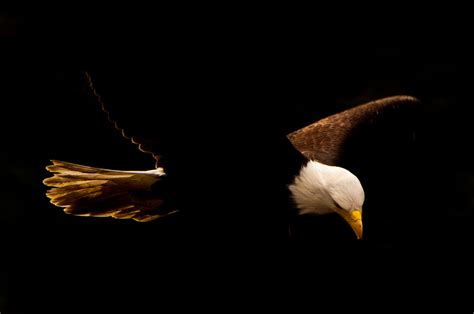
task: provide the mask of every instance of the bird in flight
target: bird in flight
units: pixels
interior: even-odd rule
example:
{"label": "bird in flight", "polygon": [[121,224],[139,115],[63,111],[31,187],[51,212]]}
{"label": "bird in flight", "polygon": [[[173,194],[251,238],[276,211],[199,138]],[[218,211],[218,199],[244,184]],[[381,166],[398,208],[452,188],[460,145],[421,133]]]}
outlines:
{"label": "bird in flight", "polygon": [[[407,107],[413,107],[420,102],[412,96],[393,96],[365,103],[325,118],[293,132],[287,135],[287,139],[301,156],[303,161],[299,168],[299,173],[294,173],[293,181],[287,183],[290,198],[298,215],[323,215],[335,213],[341,216],[351,227],[358,239],[362,238],[363,230],[362,212],[365,197],[362,185],[358,178],[348,169],[341,167],[340,162],[347,147],[356,134],[370,125]],[[144,171],[127,171],[106,169],[86,166],[55,160],[45,168],[54,175],[42,181],[46,186],[51,187],[46,194],[52,204],[63,208],[65,213],[78,216],[111,217],[118,219],[132,219],[139,222],[147,222],[176,213],[179,209],[175,200],[173,172],[168,171],[163,148],[159,145],[167,145],[128,132],[120,123],[116,121],[94,87],[90,75],[86,73],[86,79],[91,91],[109,119],[119,131],[142,151],[151,154],[156,161],[155,169]]]}

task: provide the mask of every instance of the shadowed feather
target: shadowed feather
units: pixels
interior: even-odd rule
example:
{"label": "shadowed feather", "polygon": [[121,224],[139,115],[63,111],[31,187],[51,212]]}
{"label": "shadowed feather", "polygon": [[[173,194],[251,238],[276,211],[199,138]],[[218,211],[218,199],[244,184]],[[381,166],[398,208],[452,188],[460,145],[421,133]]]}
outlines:
{"label": "shadowed feather", "polygon": [[[92,79],[89,73],[85,72],[85,76],[87,84],[96,100],[100,104],[102,111],[106,114],[108,121],[112,123],[117,130],[121,133],[123,137],[130,140],[132,143],[137,145],[140,151],[151,154],[156,161],[155,165],[158,169],[158,167],[163,166],[161,162],[162,156],[161,152],[158,148],[160,143],[156,143],[156,139],[152,140],[148,139],[142,137],[129,135],[119,122],[113,118],[111,112],[107,108],[101,97],[97,92],[93,84]],[[161,150],[163,150],[163,143],[161,143]]]}

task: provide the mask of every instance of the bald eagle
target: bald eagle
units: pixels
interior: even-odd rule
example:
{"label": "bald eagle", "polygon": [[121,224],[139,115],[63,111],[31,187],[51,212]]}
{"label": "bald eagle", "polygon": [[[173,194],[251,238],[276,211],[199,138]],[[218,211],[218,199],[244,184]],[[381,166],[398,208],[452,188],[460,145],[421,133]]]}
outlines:
{"label": "bald eagle", "polygon": [[[143,152],[151,154],[155,160],[155,168],[147,171],[127,171],[90,167],[52,159],[52,164],[47,166],[47,170],[54,174],[42,182],[51,189],[46,192],[52,204],[63,208],[65,213],[78,216],[109,217],[120,219],[132,219],[139,222],[147,222],[176,213],[187,197],[178,191],[183,184],[180,180],[178,163],[166,155],[176,145],[157,134],[158,139],[151,139],[130,133],[113,115],[93,85],[90,75],[86,74],[86,79],[91,92],[107,116],[117,129]],[[358,239],[362,238],[363,232],[362,211],[365,197],[363,187],[357,176],[340,164],[346,150],[355,136],[374,123],[383,122],[385,118],[419,103],[416,98],[409,96],[393,96],[369,102],[330,116],[288,134],[285,139],[297,154],[297,171],[292,174],[292,179],[285,183],[292,209],[297,215],[323,215],[335,213],[341,216],[351,227]]]}

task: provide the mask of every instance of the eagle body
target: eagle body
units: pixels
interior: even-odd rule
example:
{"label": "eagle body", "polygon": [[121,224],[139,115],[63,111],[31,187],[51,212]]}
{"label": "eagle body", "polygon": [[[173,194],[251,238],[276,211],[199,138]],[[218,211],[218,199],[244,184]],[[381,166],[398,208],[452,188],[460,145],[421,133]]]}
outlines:
{"label": "eagle body", "polygon": [[[364,200],[364,183],[346,162],[346,154],[370,126],[395,115],[401,109],[419,102],[411,96],[395,96],[374,101],[337,113],[288,134],[281,127],[285,114],[280,114],[271,119],[262,114],[263,110],[250,114],[235,110],[243,100],[237,96],[225,110],[208,112],[205,107],[192,107],[185,117],[171,105],[163,108],[159,115],[135,115],[132,107],[122,106],[115,108],[109,102],[125,100],[111,97],[103,99],[92,84],[91,76],[85,76],[93,98],[100,105],[111,123],[122,135],[155,160],[155,169],[144,171],[123,171],[89,167],[55,160],[47,169],[55,175],[43,181],[52,188],[47,194],[53,204],[64,208],[65,212],[73,215],[127,219],[145,222],[182,211],[192,226],[194,220],[198,233],[211,229],[222,234],[259,235],[271,237],[286,234],[287,227],[302,217],[315,215],[321,217],[336,212],[349,223],[359,238],[362,234],[362,204]],[[210,226],[217,220],[222,227]],[[147,97],[141,95],[138,100],[146,101]],[[200,96],[197,89],[193,95]],[[180,102],[179,97],[171,101]],[[198,211],[194,208],[206,208]]]}

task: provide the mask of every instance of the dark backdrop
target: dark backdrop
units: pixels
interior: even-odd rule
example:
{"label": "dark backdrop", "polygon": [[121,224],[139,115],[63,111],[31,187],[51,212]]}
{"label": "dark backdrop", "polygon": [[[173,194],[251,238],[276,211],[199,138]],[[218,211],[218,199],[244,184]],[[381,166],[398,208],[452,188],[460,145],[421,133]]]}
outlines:
{"label": "dark backdrop", "polygon": [[[96,301],[104,307],[105,300],[120,304],[126,298],[156,301],[181,294],[192,295],[210,281],[214,292],[235,282],[242,282],[251,291],[255,277],[266,283],[302,276],[322,276],[323,271],[347,274],[358,268],[353,280],[368,280],[376,290],[381,283],[401,282],[406,286],[428,287],[442,279],[449,279],[443,290],[458,286],[469,278],[467,251],[471,245],[469,229],[472,206],[473,174],[467,147],[470,142],[469,105],[458,100],[460,46],[447,30],[431,29],[436,35],[400,25],[379,33],[372,28],[325,31],[326,24],[255,23],[199,20],[152,18],[146,15],[117,15],[109,19],[70,14],[39,17],[35,13],[12,10],[0,15],[2,48],[1,99],[2,104],[1,199],[0,221],[3,259],[0,280],[0,306],[15,310],[55,308],[89,308]],[[405,93],[419,98],[423,104],[412,131],[393,147],[382,139],[398,133],[396,128],[377,138],[376,142],[360,151],[354,148],[351,162],[366,191],[366,239],[358,243],[342,220],[329,218],[300,220],[297,240],[289,243],[280,201],[287,195],[273,195],[296,167],[283,140],[285,134],[335,112],[376,98]],[[150,169],[154,162],[119,136],[106,120],[82,80],[84,70],[91,73],[101,94],[117,111],[167,132],[177,143],[181,158],[189,159],[188,169],[199,174],[187,183],[188,190],[196,187],[190,207],[174,217],[146,224],[124,221],[71,217],[49,204],[41,181],[48,175],[44,168],[50,158],[101,167],[124,169]],[[258,268],[262,277],[249,275],[245,270]],[[232,200],[220,196],[237,189]],[[378,275],[372,282],[363,274]],[[376,293],[366,288],[366,298]]]}

